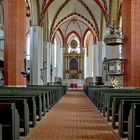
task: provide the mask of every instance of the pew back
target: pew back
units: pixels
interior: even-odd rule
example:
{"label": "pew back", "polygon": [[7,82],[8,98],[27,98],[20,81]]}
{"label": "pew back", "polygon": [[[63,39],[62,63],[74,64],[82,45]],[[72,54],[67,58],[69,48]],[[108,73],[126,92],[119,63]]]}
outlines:
{"label": "pew back", "polygon": [[2,140],[2,125],[0,123],[0,140]]}
{"label": "pew back", "polygon": [[0,97],[0,103],[15,103],[16,107],[16,108],[18,111],[19,116],[20,120],[20,128],[23,128],[24,130],[23,134],[24,136],[28,134],[29,130],[29,110],[28,106],[27,101],[26,99],[18,98]]}
{"label": "pew back", "polygon": [[118,122],[118,118],[119,114],[118,116],[119,112],[119,107],[122,100],[123,100],[123,101],[128,99],[129,100],[140,100],[140,96],[136,96],[135,98],[135,96],[131,97],[132,96],[127,96],[123,97],[125,96],[121,96],[119,97],[113,97],[112,106],[112,126],[114,129],[118,126],[116,126],[116,122]]}
{"label": "pew back", "polygon": [[140,118],[139,120],[140,116],[140,104],[138,103],[133,103],[131,107],[131,108],[128,120],[128,140],[139,140],[140,136],[139,138],[140,126]]}
{"label": "pew back", "polygon": [[128,118],[132,103],[140,103],[140,99],[130,99],[126,98],[128,99],[122,100],[121,101],[119,108],[119,125],[118,132],[121,137],[128,136]]}
{"label": "pew back", "polygon": [[2,125],[2,139],[5,140],[19,140],[19,117],[16,107],[14,103],[0,103],[0,122]]}

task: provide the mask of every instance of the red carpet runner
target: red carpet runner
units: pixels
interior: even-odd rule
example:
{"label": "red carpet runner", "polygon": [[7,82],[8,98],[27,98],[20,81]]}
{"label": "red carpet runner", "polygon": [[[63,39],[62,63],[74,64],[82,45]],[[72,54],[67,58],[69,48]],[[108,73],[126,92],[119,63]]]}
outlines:
{"label": "red carpet runner", "polygon": [[100,115],[99,113],[93,105],[85,94],[81,91],[70,91],[56,104],[48,114],[46,114],[44,118],[39,122],[38,122],[37,126],[30,131],[28,135],[24,140],[117,140],[119,139],[112,131]]}

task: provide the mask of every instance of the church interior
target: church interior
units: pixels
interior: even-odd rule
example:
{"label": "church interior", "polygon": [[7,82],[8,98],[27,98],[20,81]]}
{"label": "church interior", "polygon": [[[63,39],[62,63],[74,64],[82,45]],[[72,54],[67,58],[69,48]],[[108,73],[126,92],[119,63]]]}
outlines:
{"label": "church interior", "polygon": [[0,0],[0,140],[104,140],[140,140],[140,113],[140,61],[139,54],[140,34],[140,0]]}

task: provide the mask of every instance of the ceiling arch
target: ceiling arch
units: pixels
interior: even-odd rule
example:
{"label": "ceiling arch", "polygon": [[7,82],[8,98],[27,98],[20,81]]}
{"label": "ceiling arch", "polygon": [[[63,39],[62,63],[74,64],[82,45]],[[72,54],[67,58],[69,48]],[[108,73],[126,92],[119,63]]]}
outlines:
{"label": "ceiling arch", "polygon": [[[66,34],[62,34],[66,32],[62,32],[63,28],[61,29],[60,30],[61,26],[59,26],[59,27],[54,36],[53,37],[53,41],[57,32],[61,31],[61,35],[60,33],[61,37],[62,39],[63,37],[63,47],[65,47],[68,41],[68,38],[72,35],[76,35],[78,38],[80,42],[81,46],[84,46],[84,41],[89,31],[92,35],[93,41],[95,44],[96,42],[96,36],[88,26],[86,26],[85,30],[81,33],[82,32],[77,32],[79,31],[72,28],[69,28],[72,30],[69,30]],[[72,20],[69,20],[65,22],[68,22],[68,27],[70,22],[71,24],[72,22]],[[67,30],[66,28],[65,30]]]}
{"label": "ceiling arch", "polygon": [[56,20],[59,15],[59,14],[68,2],[70,2],[70,0],[66,0],[60,7],[57,11],[54,17],[51,25],[50,32],[52,32],[54,24],[55,24]]}
{"label": "ceiling arch", "polygon": [[85,45],[86,43],[85,47],[88,48],[89,46],[89,44],[91,39],[91,37],[93,42],[93,37],[91,32],[90,32],[87,37],[86,39],[85,37]]}
{"label": "ceiling arch", "polygon": [[[61,11],[62,13],[62,11],[65,7],[70,1],[71,0],[66,0],[60,7],[57,11],[54,17],[50,28],[50,32],[52,32],[53,29],[56,21],[60,13]],[[91,17],[93,21],[93,23],[94,23],[97,30],[97,34],[99,34],[99,31],[97,23],[95,18],[92,12],[87,5],[83,0],[78,0],[79,3],[84,7]]]}
{"label": "ceiling arch", "polygon": [[60,38],[60,37],[56,32],[55,37],[53,40],[53,44],[54,43],[54,39],[58,40],[57,41],[57,44],[58,42],[61,48],[63,45],[62,46],[63,42],[62,38]]}
{"label": "ceiling arch", "polygon": [[90,32],[92,31],[88,28],[87,28],[84,33],[82,39],[83,44],[84,44],[86,37],[89,32],[92,34],[94,43],[96,43],[96,38],[95,34],[92,33],[94,32]]}
{"label": "ceiling arch", "polygon": [[78,0],[86,9],[91,17],[95,25],[95,28],[97,29],[97,33],[99,36],[99,29],[95,18],[92,12],[89,8],[84,2],[83,0]]}
{"label": "ceiling arch", "polygon": [[[54,39],[57,38],[57,40],[61,41],[60,42],[60,47],[64,47],[64,43],[65,45],[64,40],[65,40],[64,37],[63,33],[59,27],[57,31],[55,34],[52,39],[53,44],[54,43]],[[59,39],[58,40],[58,38],[59,38]]]}
{"label": "ceiling arch", "polygon": [[[107,7],[107,3],[106,0],[102,0],[102,3],[101,0],[93,0],[93,3],[96,3],[97,5],[100,9],[105,17],[107,24],[108,22],[108,16],[107,9],[108,11]],[[51,5],[53,2],[59,2],[55,0],[48,0],[48,2],[45,2],[47,3],[43,6],[40,16],[40,21],[41,23],[44,18],[46,11],[48,11],[48,9]]]}
{"label": "ceiling arch", "polygon": [[[55,34],[59,28],[61,30],[64,36],[68,36],[66,35],[73,30],[75,29],[68,29],[70,28],[66,23],[65,26],[66,26],[64,30],[64,23],[70,19],[75,18],[76,18],[78,22],[76,22],[75,27],[77,26],[77,27],[79,30],[79,31],[76,30],[76,31],[79,35],[82,34],[83,37],[84,32],[81,27],[85,24],[87,25],[86,30],[88,27],[91,31],[93,35],[95,35],[98,41],[102,28],[101,29],[102,15],[106,21],[105,24],[108,25],[109,17],[108,15],[109,11],[108,6],[109,8],[109,0],[40,0],[41,9],[40,12],[40,25],[43,25],[43,20],[46,13],[47,11],[48,20],[47,24],[48,29],[47,27],[48,34],[50,41],[54,38]],[[79,21],[83,21],[81,22],[79,24]],[[81,33],[79,33],[79,32],[81,29]],[[69,25],[72,27],[72,24]],[[63,28],[62,26],[63,24]]]}
{"label": "ceiling arch", "polygon": [[[52,35],[53,37],[53,33],[54,35],[57,30],[57,28],[58,28],[65,22],[70,18],[76,16],[80,17],[83,21],[82,22],[89,28],[91,28],[91,31],[96,33],[96,29],[95,30],[94,26],[89,20],[78,13],[72,13],[68,15],[62,19],[61,20],[54,28]],[[78,20],[79,20],[79,19],[78,18]],[[96,35],[97,35],[98,34],[96,34]]]}
{"label": "ceiling arch", "polygon": [[102,0],[105,10],[108,11],[108,8],[106,0]]}
{"label": "ceiling arch", "polygon": [[[106,10],[102,4],[101,4],[99,0],[92,0],[96,2],[96,3],[100,8],[105,18],[106,22],[107,25],[109,21],[108,17],[108,14]],[[105,1],[106,0],[104,0],[104,1]]]}
{"label": "ceiling arch", "polygon": [[73,34],[76,35],[80,42],[81,45],[81,36],[75,31],[71,31],[71,33],[70,31],[66,37],[66,42],[67,42],[69,37]]}
{"label": "ceiling arch", "polygon": [[[66,27],[65,34],[66,35],[67,35],[68,29],[69,28],[71,24],[75,24],[75,22],[77,26],[76,27],[78,31],[79,29],[79,33],[81,37],[82,35],[82,31],[78,21],[76,20],[78,19],[73,18],[68,24]],[[72,28],[71,27],[71,29],[72,29]]]}

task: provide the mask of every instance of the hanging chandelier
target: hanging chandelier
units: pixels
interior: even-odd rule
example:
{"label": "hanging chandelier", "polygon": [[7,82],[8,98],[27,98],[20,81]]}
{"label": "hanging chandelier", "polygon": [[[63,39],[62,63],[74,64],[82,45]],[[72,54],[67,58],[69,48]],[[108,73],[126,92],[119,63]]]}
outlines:
{"label": "hanging chandelier", "polygon": [[114,46],[123,44],[124,37],[123,36],[121,29],[118,27],[117,26],[115,22],[114,21],[113,25],[109,26],[107,29],[107,30],[104,40],[105,44],[110,46]]}

